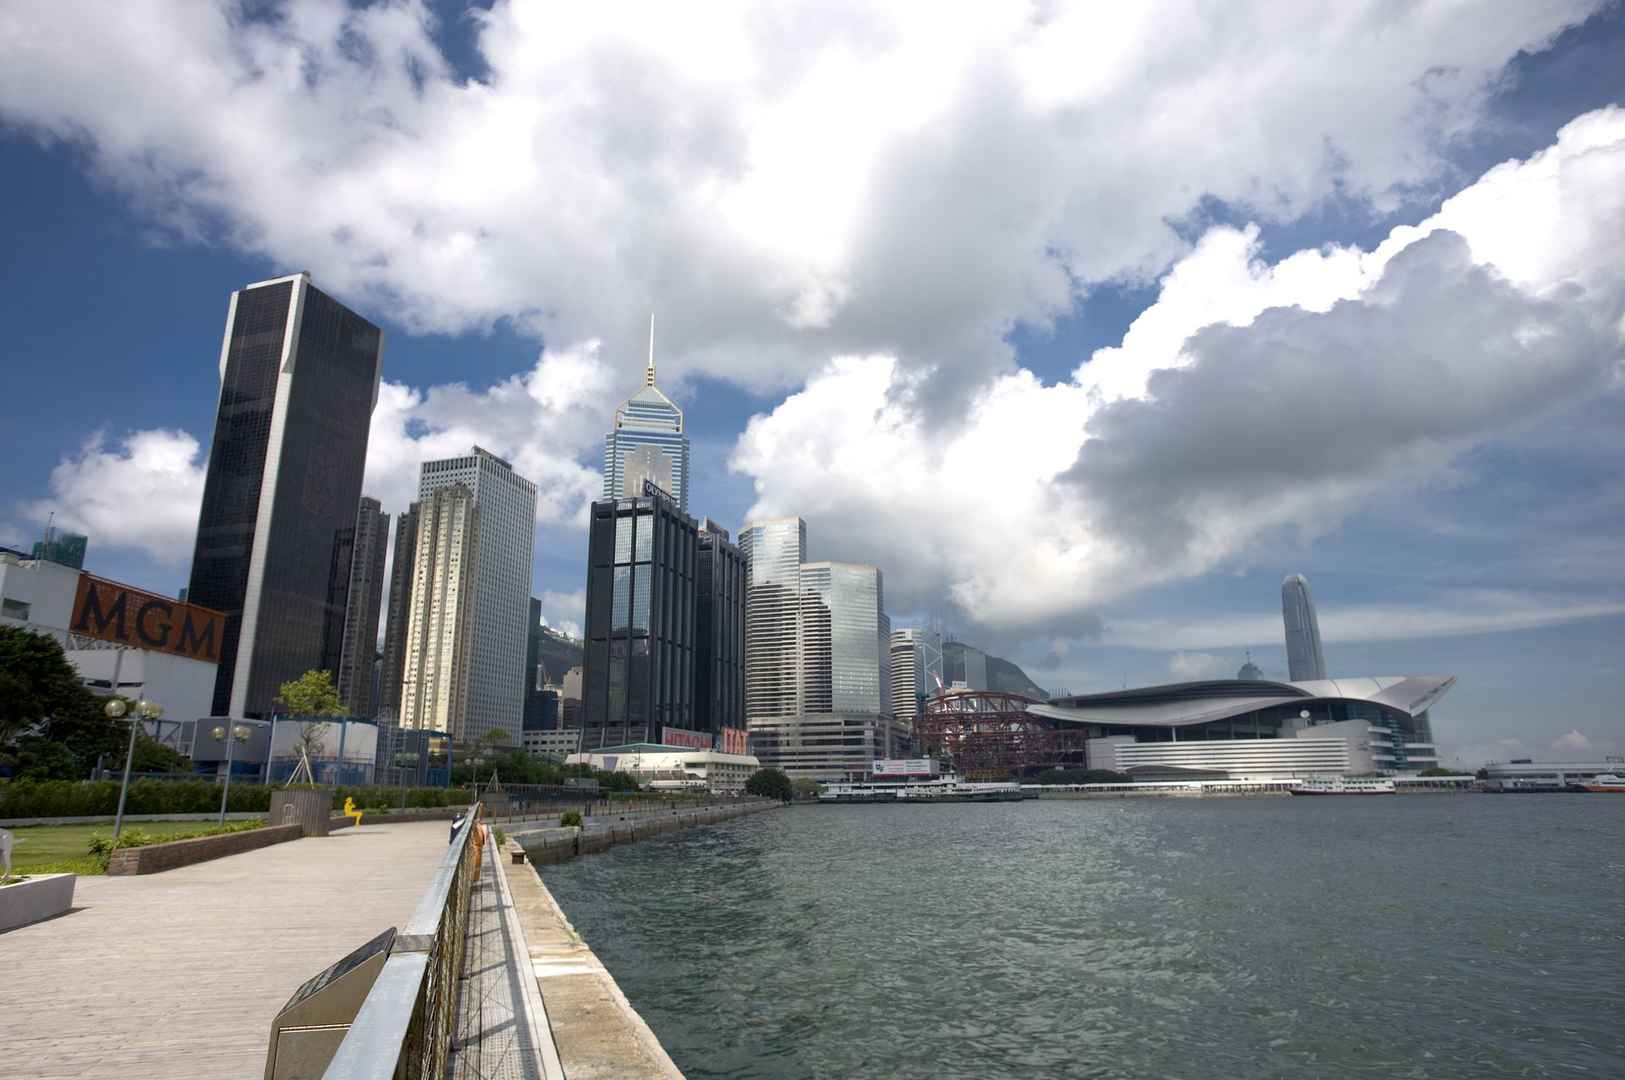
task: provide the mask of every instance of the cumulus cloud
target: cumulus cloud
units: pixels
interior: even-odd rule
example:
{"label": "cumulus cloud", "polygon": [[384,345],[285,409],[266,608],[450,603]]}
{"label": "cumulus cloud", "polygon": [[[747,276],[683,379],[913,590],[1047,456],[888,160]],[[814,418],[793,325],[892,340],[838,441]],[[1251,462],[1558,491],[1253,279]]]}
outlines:
{"label": "cumulus cloud", "polygon": [[987,382],[952,424],[933,424],[916,403],[924,376],[885,355],[838,358],[774,411],[752,419],[731,462],[756,483],[755,515],[799,513],[809,519],[810,543],[831,555],[879,562],[888,572],[888,598],[902,611],[932,592],[949,595],[965,615],[994,627],[1042,625],[1045,633],[1139,587],[1206,572],[1280,530],[1325,531],[1377,493],[1413,492],[1438,479],[1464,450],[1527,424],[1553,408],[1600,392],[1619,377],[1625,273],[1608,251],[1625,236],[1625,110],[1607,109],[1578,118],[1545,152],[1492,170],[1420,224],[1398,229],[1372,252],[1331,247],[1264,264],[1250,230],[1213,229],[1164,279],[1162,292],[1117,348],[1101,350],[1064,383],[1047,385],[1023,369]]}
{"label": "cumulus cloud", "polygon": [[205,477],[205,461],[198,440],[184,431],[149,430],[133,432],[112,440],[103,432],[92,435],[74,455],[62,461],[50,474],[50,497],[30,503],[27,515],[42,524],[53,511],[57,527],[88,534],[96,544],[141,549],[159,563],[172,567],[188,565],[192,557],[198,513]]}
{"label": "cumulus cloud", "polygon": [[572,592],[544,591],[541,596],[542,618],[543,624],[571,637],[580,638],[585,617],[585,590],[577,590]]}
{"label": "cumulus cloud", "polygon": [[326,288],[420,329],[456,331],[508,319],[561,345],[602,337],[611,356],[634,353],[644,312],[660,309],[671,372],[701,370],[762,388],[797,384],[834,354],[886,352],[910,367],[937,366],[927,396],[1009,366],[1004,336],[1016,322],[1044,325],[1096,281],[1153,278],[1186,250],[1170,221],[1187,220],[1210,195],[1271,221],[1290,221],[1333,193],[1387,210],[1442,180],[1441,148],[1470,129],[1507,61],[1586,17],[1601,0],[1496,6],[1343,3],[1335,19],[1288,2],[1221,8],[1192,4],[840,4],[568,5],[502,0],[477,13],[480,78],[455,73],[436,42],[436,20],[423,0],[293,0],[249,9],[223,0],[69,0],[49,10],[14,4],[0,14],[0,118],[85,145],[106,181],[128,192],[152,219],[185,236],[218,237],[286,266],[311,268]]}

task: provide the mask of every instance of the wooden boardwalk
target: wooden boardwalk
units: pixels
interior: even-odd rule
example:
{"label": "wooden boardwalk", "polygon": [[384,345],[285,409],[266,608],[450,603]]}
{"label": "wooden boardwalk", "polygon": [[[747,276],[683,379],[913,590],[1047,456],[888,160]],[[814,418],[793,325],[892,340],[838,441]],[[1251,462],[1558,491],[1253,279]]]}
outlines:
{"label": "wooden boardwalk", "polygon": [[0,1074],[22,1078],[257,1078],[263,1075],[271,1018],[303,982],[386,928],[403,924],[411,914],[446,850],[449,822],[440,821],[347,829],[149,876],[78,879],[73,912],[0,935]]}

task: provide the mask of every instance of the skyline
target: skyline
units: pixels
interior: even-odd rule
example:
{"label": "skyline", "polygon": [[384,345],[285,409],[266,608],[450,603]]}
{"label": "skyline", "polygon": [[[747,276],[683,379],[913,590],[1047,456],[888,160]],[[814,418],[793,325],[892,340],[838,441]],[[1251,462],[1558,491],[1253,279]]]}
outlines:
{"label": "skyline", "polygon": [[[883,189],[825,202],[766,168],[758,186],[807,198],[811,210],[868,209],[875,244],[831,248],[807,220],[738,255],[750,265],[815,266],[783,296],[724,276],[725,308],[673,277],[581,258],[582,286],[494,254],[538,295],[483,308],[442,272],[426,275],[446,297],[381,296],[402,280],[369,272],[326,236],[288,232],[230,169],[201,174],[245,199],[234,209],[168,180],[211,133],[115,127],[81,68],[0,77],[0,159],[7,165],[10,322],[19,326],[18,421],[1,491],[0,542],[26,548],[55,509],[58,527],[90,534],[89,569],[172,594],[185,580],[209,438],[220,313],[229,292],[296,266],[387,334],[364,491],[395,516],[411,501],[419,462],[488,445],[539,485],[533,590],[551,623],[578,633],[585,576],[584,508],[602,489],[596,460],[615,404],[635,387],[648,308],[662,312],[662,368],[693,440],[693,505],[736,532],[751,518],[800,514],[816,532],[808,558],[879,565],[897,626],[937,616],[964,639],[1021,663],[1042,686],[1078,691],[1234,672],[1248,647],[1271,678],[1286,674],[1276,590],[1284,573],[1313,579],[1332,674],[1460,674],[1434,724],[1445,756],[1502,745],[1501,757],[1625,749],[1616,703],[1625,678],[1625,544],[1615,450],[1625,406],[1605,312],[1617,312],[1624,117],[1595,111],[1622,99],[1621,76],[1598,65],[1625,44],[1620,8],[1580,4],[1445,43],[1364,64],[1380,126],[1413,105],[1414,65],[1454,67],[1461,83],[1431,87],[1441,137],[1395,122],[1387,141],[1313,109],[1258,104],[1266,127],[1294,116],[1345,153],[1342,170],[1315,160],[1301,134],[1247,137],[1230,158],[1189,131],[1171,138],[1194,162],[1146,158],[1142,139],[1124,146],[1125,170],[1155,160],[1194,187],[1151,206],[1085,179],[1044,188],[1046,197],[1117,197],[1127,237],[1110,235],[1110,214],[1053,215],[1023,225],[1066,257],[1057,265],[995,240],[976,213],[965,237],[1010,279],[942,272],[922,279],[996,326],[992,333],[874,285],[875,268],[926,276],[945,249],[902,250],[918,225]],[[449,15],[422,37],[438,51],[423,101],[381,82],[370,91],[409,118],[425,148],[472,79],[496,95],[522,95],[523,5],[498,5],[487,45]],[[851,128],[857,172],[899,153],[898,175],[935,180],[938,195],[964,194],[905,131]],[[1048,98],[1077,90],[1029,85],[999,107],[1021,122],[1010,153],[1057,146]],[[89,283],[128,338],[54,316],[100,259]],[[642,215],[609,233],[652,259],[672,240]],[[980,155],[990,148],[975,115],[955,106],[936,118]],[[383,249],[381,216],[344,205],[361,251]],[[803,70],[805,101],[855,125],[826,82]],[[969,67],[897,56],[965,91]],[[354,180],[363,165],[322,141],[307,147]],[[155,155],[153,171],[114,179],[136,147]],[[93,364],[100,393],[86,401],[69,368]],[[107,57],[115,28],[86,33],[86,55]],[[1441,341],[1470,364],[1417,365]],[[697,269],[726,265],[718,240],[693,253]],[[679,79],[670,100],[700,109],[696,85]],[[1301,424],[1274,425],[1282,400],[1303,405]],[[1107,71],[1102,95],[1127,93],[1136,80]],[[681,161],[681,149],[655,140],[648,161]],[[321,93],[303,106],[347,129]],[[1586,291],[1587,304],[1555,301],[1558,284]],[[324,49],[334,80],[357,74]],[[77,124],[73,143],[36,141]],[[1504,224],[1540,221],[1538,238]],[[356,13],[359,34],[383,31]]]}

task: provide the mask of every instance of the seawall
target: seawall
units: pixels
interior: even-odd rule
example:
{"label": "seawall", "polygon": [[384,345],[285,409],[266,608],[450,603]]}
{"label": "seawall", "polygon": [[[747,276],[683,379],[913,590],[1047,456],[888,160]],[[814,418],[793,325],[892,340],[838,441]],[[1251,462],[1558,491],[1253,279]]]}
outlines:
{"label": "seawall", "polygon": [[558,863],[579,855],[602,852],[618,844],[630,843],[689,827],[716,823],[749,814],[777,808],[782,805],[777,801],[752,799],[687,809],[665,809],[596,816],[585,819],[583,826],[560,826],[539,822],[512,824],[492,823],[523,849],[523,855],[536,864]]}

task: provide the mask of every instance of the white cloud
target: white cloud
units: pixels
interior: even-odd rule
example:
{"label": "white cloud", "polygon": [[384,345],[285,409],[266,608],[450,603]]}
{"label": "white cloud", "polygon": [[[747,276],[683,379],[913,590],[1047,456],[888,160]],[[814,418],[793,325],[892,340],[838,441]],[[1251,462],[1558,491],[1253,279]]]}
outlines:
{"label": "white cloud", "polygon": [[67,0],[0,11],[0,117],[89,147],[101,176],[130,193],[150,217],[190,236],[223,235],[236,246],[303,269],[365,310],[394,312],[411,327],[454,331],[510,318],[560,344],[603,337],[608,356],[635,355],[646,311],[660,310],[669,371],[703,370],[762,388],[797,383],[835,354],[888,351],[908,365],[998,371],[1010,362],[1004,336],[1014,322],[1046,323],[1092,281],[1155,276],[1185,249],[1170,226],[1212,195],[1269,220],[1291,220],[1334,192],[1390,209],[1408,192],[1428,191],[1446,171],[1439,148],[1470,128],[1506,62],[1585,17],[1601,0],[1497,6],[1343,3],[1335,20],[1299,4],[1005,5],[758,3],[579,5],[503,0],[475,13],[486,76],[459,80],[437,49],[430,9],[419,0],[348,6],[340,0],[290,0],[255,20],[224,0]]}
{"label": "white cloud", "polygon": [[1230,673],[1231,669],[1237,666],[1230,659],[1212,654],[1179,652],[1169,659],[1169,673],[1176,679],[1183,681],[1190,681],[1217,678]]}
{"label": "white cloud", "polygon": [[[585,590],[577,590],[573,592],[543,591],[541,598],[543,624],[571,637],[580,638],[585,617]],[[555,673],[556,678],[563,673]]]}
{"label": "white cloud", "polygon": [[95,433],[75,455],[62,461],[50,474],[50,497],[32,502],[27,511],[31,519],[43,523],[53,511],[58,527],[88,534],[96,546],[138,548],[165,566],[186,566],[191,560],[204,481],[205,460],[197,439],[183,431],[149,430],[129,433],[110,443],[105,433]]}
{"label": "white cloud", "polygon": [[[1159,300],[1137,321],[1121,348],[1101,350],[1069,382],[1047,386],[1023,369],[985,383],[962,413],[935,423],[919,404],[930,379],[885,355],[837,358],[771,413],[752,418],[730,464],[756,482],[755,517],[797,513],[809,520],[809,543],[822,555],[876,562],[887,571],[888,601],[905,611],[947,592],[964,615],[993,627],[1062,624],[1145,585],[1203,573],[1284,527],[1320,533],[1375,496],[1414,491],[1443,475],[1462,450],[1526,425],[1551,407],[1601,392],[1620,369],[1625,274],[1606,251],[1625,237],[1625,110],[1609,109],[1578,118],[1546,152],[1493,170],[1418,226],[1399,229],[1373,252],[1333,249],[1262,264],[1249,231],[1214,230],[1170,272]],[[1527,208],[1543,221],[1539,251],[1517,240],[1499,231]]]}

